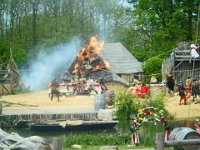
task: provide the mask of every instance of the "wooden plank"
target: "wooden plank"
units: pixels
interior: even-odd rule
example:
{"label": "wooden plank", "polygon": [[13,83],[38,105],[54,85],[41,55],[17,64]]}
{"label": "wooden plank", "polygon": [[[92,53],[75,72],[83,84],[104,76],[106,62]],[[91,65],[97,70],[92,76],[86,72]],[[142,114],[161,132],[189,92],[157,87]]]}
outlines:
{"label": "wooden plank", "polygon": [[190,58],[190,55],[184,56],[186,55],[175,55],[175,58]]}
{"label": "wooden plank", "polygon": [[190,50],[175,50],[175,53],[190,53]]}
{"label": "wooden plank", "polygon": [[17,103],[13,102],[9,102],[2,100],[0,101],[2,104],[9,105],[13,105],[26,106],[34,107],[38,107],[38,105],[34,105],[33,103],[33,105],[31,104]]}
{"label": "wooden plank", "polygon": [[175,67],[175,70],[184,62],[183,61],[179,62]]}
{"label": "wooden plank", "polygon": [[58,137],[54,137],[53,140],[53,150],[62,150],[61,141],[62,140]]}
{"label": "wooden plank", "polygon": [[156,150],[164,150],[164,134],[162,133],[156,133]]}
{"label": "wooden plank", "polygon": [[175,61],[188,61],[189,64],[189,59],[183,58],[178,58],[180,59],[175,59]]}
{"label": "wooden plank", "polygon": [[195,146],[200,145],[200,139],[188,139],[188,140],[174,141],[168,141],[164,142],[164,146],[167,147],[182,146]]}

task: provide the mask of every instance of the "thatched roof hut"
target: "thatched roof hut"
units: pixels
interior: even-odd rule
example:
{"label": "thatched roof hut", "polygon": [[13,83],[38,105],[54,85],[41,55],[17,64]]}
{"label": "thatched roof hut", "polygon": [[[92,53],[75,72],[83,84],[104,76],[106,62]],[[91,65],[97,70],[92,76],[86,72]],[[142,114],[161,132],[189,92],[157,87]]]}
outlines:
{"label": "thatched roof hut", "polygon": [[[100,78],[98,77],[103,76],[107,77],[108,81],[113,81],[124,84],[125,85],[129,85],[129,82],[133,80],[133,78],[141,80],[141,76],[143,72],[142,65],[124,46],[120,43],[105,43],[101,50],[101,51],[97,60],[93,61],[91,65],[96,64],[93,62],[101,62],[99,63],[105,62],[105,61],[109,63],[109,67],[101,69],[94,71],[90,71],[89,73],[91,77],[96,78]],[[78,56],[69,68],[69,72],[73,72],[72,71],[75,65],[78,61]]]}
{"label": "thatched roof hut", "polygon": [[134,79],[132,78],[135,78],[139,80],[141,80],[141,76],[143,72],[142,65],[121,43],[120,42],[116,43],[107,43],[104,45],[100,55],[104,61],[105,59],[110,65],[108,69],[113,75],[114,73],[113,79],[114,81],[118,81],[123,83],[127,85],[130,84],[128,83]]}
{"label": "thatched roof hut", "polygon": [[129,74],[136,74],[141,73],[143,72],[142,65],[121,43],[106,43],[103,47],[103,48],[100,54],[103,60],[105,60],[109,62],[110,64],[109,70],[112,72],[118,74],[116,75]]}

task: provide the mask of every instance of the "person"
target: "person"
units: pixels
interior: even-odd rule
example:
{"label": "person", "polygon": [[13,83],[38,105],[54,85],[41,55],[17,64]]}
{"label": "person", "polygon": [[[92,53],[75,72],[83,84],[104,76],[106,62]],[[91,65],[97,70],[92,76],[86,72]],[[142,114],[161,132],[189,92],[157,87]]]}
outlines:
{"label": "person", "polygon": [[139,97],[139,93],[140,93],[141,86],[139,81],[137,82],[136,80],[133,84],[128,90],[130,92],[136,97]]}
{"label": "person", "polygon": [[80,85],[81,93],[83,93],[83,95],[86,87],[86,80],[85,75],[81,75],[81,77],[79,81]]}
{"label": "person", "polygon": [[168,75],[166,80],[167,80],[166,82],[166,86],[168,89],[169,94],[172,95],[172,92],[174,92],[175,80],[174,80],[172,75],[170,74]]}
{"label": "person", "polygon": [[79,80],[77,76],[73,76],[75,77],[72,77],[71,84],[72,82],[73,90],[73,95],[80,94],[80,85]]}
{"label": "person", "polygon": [[195,44],[191,44],[191,52],[190,53],[192,58],[198,58],[199,56],[198,52],[195,50],[198,48]]}
{"label": "person", "polygon": [[140,97],[143,98],[147,98],[145,97],[149,96],[149,92],[150,86],[145,84],[146,83],[143,83],[140,90]]}
{"label": "person", "polygon": [[156,79],[155,74],[152,74],[151,78],[150,83],[154,84],[157,83],[157,77]]}
{"label": "person", "polygon": [[187,101],[185,92],[185,88],[183,82],[181,82],[178,84],[178,88],[180,99],[179,104],[180,106],[183,99],[184,101],[184,105],[187,105],[186,101]]}
{"label": "person", "polygon": [[198,81],[195,79],[193,79],[191,88],[192,92],[193,100],[194,102],[197,97],[199,86],[199,81]]}
{"label": "person", "polygon": [[89,77],[89,79],[87,81],[88,92],[91,93],[91,91],[94,91],[97,95],[98,93],[94,88],[94,83],[95,83],[93,79]]}
{"label": "person", "polygon": [[191,89],[192,81],[191,76],[188,76],[185,82],[185,86],[186,90],[185,88],[186,92],[186,97],[188,100],[191,96]]}
{"label": "person", "polygon": [[102,93],[106,90],[108,90],[107,86],[105,84],[106,81],[104,77],[102,76],[99,80],[99,85],[100,83]]}
{"label": "person", "polygon": [[197,116],[194,126],[196,127],[196,131],[200,134],[200,118],[198,117]]}
{"label": "person", "polygon": [[56,79],[55,77],[51,82],[51,102],[53,100],[54,94],[57,98],[59,102],[59,89],[58,91],[59,84],[57,80]]}

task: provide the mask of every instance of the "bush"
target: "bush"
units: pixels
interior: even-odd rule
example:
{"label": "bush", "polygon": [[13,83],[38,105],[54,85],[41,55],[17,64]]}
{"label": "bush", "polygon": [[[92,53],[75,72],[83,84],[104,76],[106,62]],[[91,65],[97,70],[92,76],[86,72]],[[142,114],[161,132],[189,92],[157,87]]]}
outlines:
{"label": "bush", "polygon": [[95,146],[112,145],[125,145],[128,140],[127,141],[126,136],[120,134],[120,135],[116,133],[106,133],[105,131],[100,133],[94,134],[90,133],[86,134],[72,134],[68,135],[64,141],[63,146],[64,147],[71,147],[71,145],[78,144],[78,145],[87,146]]}
{"label": "bush", "polygon": [[137,112],[139,108],[138,104],[135,101],[136,98],[134,97],[132,93],[130,93],[125,90],[121,91],[116,91],[115,104],[117,109],[116,113],[116,117],[117,116],[119,120],[125,120],[129,119],[130,114],[133,112]]}
{"label": "bush", "polygon": [[139,132],[140,144],[144,146],[153,146],[155,145],[155,141],[156,133],[164,132],[164,129],[163,125],[159,124],[156,125],[156,126],[151,123],[144,123],[140,129]]}

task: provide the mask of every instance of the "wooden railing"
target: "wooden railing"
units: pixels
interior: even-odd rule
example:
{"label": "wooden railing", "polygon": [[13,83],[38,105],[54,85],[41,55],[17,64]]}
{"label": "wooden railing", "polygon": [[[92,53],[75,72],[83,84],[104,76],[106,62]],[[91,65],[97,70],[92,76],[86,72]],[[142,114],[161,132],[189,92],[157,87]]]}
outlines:
{"label": "wooden railing", "polygon": [[155,149],[158,150],[164,150],[165,147],[170,147],[185,146],[197,146],[199,145],[200,147],[200,139],[190,139],[186,140],[174,141],[165,141],[164,138],[164,133],[156,133],[156,142],[155,140],[156,145]]}
{"label": "wooden railing", "polygon": [[183,50],[175,49],[174,52],[174,57],[176,61],[189,61],[190,59],[190,50]]}

